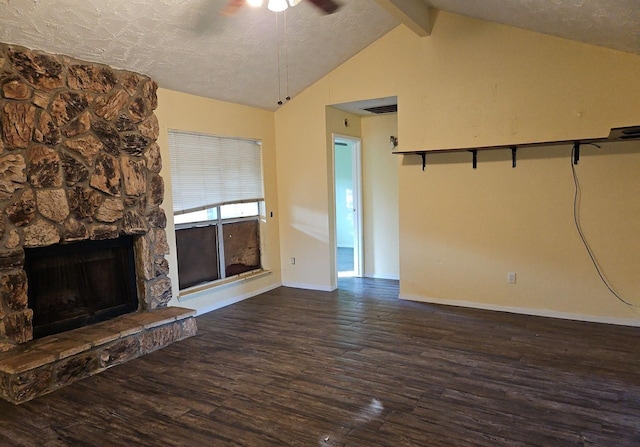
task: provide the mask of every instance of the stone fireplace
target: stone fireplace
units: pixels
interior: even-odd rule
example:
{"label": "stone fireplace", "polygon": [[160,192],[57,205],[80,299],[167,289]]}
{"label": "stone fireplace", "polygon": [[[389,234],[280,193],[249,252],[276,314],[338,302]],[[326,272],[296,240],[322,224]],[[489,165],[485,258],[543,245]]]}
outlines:
{"label": "stone fireplace", "polygon": [[[0,397],[19,403],[196,333],[192,310],[166,307],[172,295],[167,263],[166,216],[160,206],[164,197],[160,152],[156,140],[160,129],[153,111],[157,107],[156,83],[143,75],[0,43]],[[122,244],[131,246],[121,252],[111,248]],[[89,254],[95,246],[99,254]]]}

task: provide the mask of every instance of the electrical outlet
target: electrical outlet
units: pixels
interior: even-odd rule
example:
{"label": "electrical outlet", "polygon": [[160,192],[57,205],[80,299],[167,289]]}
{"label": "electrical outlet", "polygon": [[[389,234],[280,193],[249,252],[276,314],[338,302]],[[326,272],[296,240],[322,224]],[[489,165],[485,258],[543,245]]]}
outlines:
{"label": "electrical outlet", "polygon": [[290,262],[291,260],[291,265],[295,265],[296,261],[295,257],[291,257]]}
{"label": "electrical outlet", "polygon": [[510,284],[515,284],[516,282],[516,273],[514,272],[508,272],[507,275],[507,283]]}

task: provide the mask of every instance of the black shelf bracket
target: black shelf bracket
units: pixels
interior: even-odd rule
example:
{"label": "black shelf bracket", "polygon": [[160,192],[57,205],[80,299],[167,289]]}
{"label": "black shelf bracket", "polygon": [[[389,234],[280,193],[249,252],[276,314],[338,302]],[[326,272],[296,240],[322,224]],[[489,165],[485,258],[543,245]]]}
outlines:
{"label": "black shelf bracket", "polygon": [[640,141],[640,125],[615,128],[611,128],[609,135],[607,137],[554,141],[523,143],[504,145],[474,147],[447,148],[410,151],[394,151],[393,154],[402,155],[406,155],[411,154],[420,155],[422,160],[422,170],[424,171],[426,167],[426,153],[451,153],[463,151],[471,152],[473,157],[472,162],[473,169],[477,169],[477,151],[510,149],[512,153],[512,168],[515,168],[517,164],[517,148],[530,148],[551,146],[572,145],[572,161],[575,166],[579,163],[581,145],[591,145],[600,148],[600,143],[627,141]]}

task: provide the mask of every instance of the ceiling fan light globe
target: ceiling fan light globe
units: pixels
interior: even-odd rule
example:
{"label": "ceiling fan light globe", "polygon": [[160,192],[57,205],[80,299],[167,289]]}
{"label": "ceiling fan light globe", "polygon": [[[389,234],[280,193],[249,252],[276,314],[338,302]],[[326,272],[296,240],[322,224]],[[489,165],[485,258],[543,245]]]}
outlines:
{"label": "ceiling fan light globe", "polygon": [[269,0],[267,6],[268,9],[274,12],[280,12],[286,10],[288,7],[287,0]]}

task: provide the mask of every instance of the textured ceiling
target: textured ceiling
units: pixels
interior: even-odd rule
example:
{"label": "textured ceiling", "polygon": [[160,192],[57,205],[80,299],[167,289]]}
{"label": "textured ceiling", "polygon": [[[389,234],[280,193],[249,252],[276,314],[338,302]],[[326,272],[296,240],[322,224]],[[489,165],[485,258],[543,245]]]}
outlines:
{"label": "textured ceiling", "polygon": [[640,54],[640,0],[465,0],[424,0],[435,8],[538,32],[628,52]]}
{"label": "textured ceiling", "polygon": [[[103,63],[149,75],[162,87],[207,97],[269,109],[277,109],[277,101],[287,96],[287,62],[288,66],[288,92],[292,97],[399,24],[371,0],[348,0],[337,14],[322,16],[308,1],[286,11],[287,33],[285,58],[284,15],[278,13],[280,45],[277,45],[276,14],[266,9],[243,8],[230,18],[218,13],[227,0],[0,0],[0,41]],[[278,84],[278,47],[281,51],[280,90]]]}
{"label": "textured ceiling", "polygon": [[[400,23],[372,0],[341,0],[344,6],[334,15],[323,16],[307,1],[287,11],[286,42],[284,38],[284,17],[263,9],[243,8],[231,18],[217,14],[227,0],[0,0],[0,41],[97,62],[146,74],[157,80],[161,87],[227,101],[275,110],[279,99],[295,95]],[[440,9],[616,49],[640,54],[640,0],[410,0],[423,1]],[[278,34],[276,34],[276,16],[280,17]],[[278,48],[280,48],[280,71],[278,61]]]}

